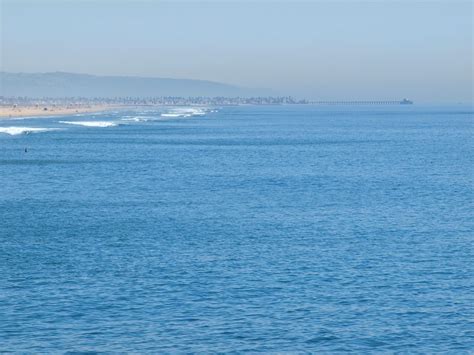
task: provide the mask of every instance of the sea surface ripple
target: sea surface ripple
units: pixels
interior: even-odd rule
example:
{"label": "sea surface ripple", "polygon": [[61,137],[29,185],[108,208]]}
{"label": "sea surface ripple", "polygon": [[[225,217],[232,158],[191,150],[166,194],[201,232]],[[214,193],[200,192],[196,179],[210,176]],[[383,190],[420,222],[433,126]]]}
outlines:
{"label": "sea surface ripple", "polygon": [[[443,352],[468,353],[474,351],[473,118],[471,107],[412,106],[402,107],[332,107],[314,106],[226,107],[194,115],[188,111],[151,112],[117,112],[91,117],[62,117],[0,122],[0,151],[0,351],[25,352],[343,352]],[[22,134],[15,124],[31,128],[35,134]]]}

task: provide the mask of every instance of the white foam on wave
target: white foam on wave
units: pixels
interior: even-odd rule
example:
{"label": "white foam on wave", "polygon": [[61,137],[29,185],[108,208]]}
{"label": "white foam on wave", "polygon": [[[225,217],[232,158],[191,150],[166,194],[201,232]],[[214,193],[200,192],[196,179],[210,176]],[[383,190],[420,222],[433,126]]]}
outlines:
{"label": "white foam on wave", "polygon": [[0,133],[2,133],[12,135],[26,134],[53,131],[62,130],[59,128],[48,128],[28,127],[0,127]]}
{"label": "white foam on wave", "polygon": [[201,108],[193,107],[177,107],[175,108],[168,108],[168,111],[160,113],[155,110],[148,110],[136,111],[136,115],[126,115],[121,117],[120,120],[122,122],[144,122],[157,121],[178,118],[189,118],[195,116],[203,116],[209,113],[219,112],[215,109],[199,107]]}
{"label": "white foam on wave", "polygon": [[160,115],[162,116],[161,117],[175,118],[184,117],[189,117],[193,116],[191,114],[175,113],[164,113]]}
{"label": "white foam on wave", "polygon": [[88,112],[81,112],[68,115],[64,115],[62,116],[67,116],[82,117],[87,116],[91,117],[107,115],[117,113],[119,112],[107,111],[103,111],[105,112],[99,111],[90,111]]}
{"label": "white foam on wave", "polygon": [[162,117],[175,118],[183,118],[197,116],[203,116],[207,114],[208,110],[207,108],[191,108],[185,107],[187,108],[175,108],[166,113],[162,113],[161,115]]}
{"label": "white foam on wave", "polygon": [[48,118],[52,118],[56,117],[52,115],[50,116],[43,115],[39,116],[27,116],[11,117],[5,118],[10,121],[11,120],[19,120],[36,119],[40,118],[44,119]]}
{"label": "white foam on wave", "polygon": [[159,120],[159,118],[154,116],[124,116],[121,120],[121,121],[140,122],[146,122],[155,120]]}
{"label": "white foam on wave", "polygon": [[140,117],[125,117],[120,120],[122,121],[128,121],[135,122],[139,122],[146,121]]}
{"label": "white foam on wave", "polygon": [[99,128],[112,127],[117,126],[117,123],[112,122],[108,121],[59,121],[60,123],[74,125],[78,125],[88,127],[101,127]]}

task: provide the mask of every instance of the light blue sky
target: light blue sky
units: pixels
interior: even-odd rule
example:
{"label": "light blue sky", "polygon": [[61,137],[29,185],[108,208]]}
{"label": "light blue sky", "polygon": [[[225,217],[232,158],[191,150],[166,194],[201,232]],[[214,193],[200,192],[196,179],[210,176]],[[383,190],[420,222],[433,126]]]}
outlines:
{"label": "light blue sky", "polygon": [[354,0],[338,1],[204,1],[125,1],[121,0],[83,1],[1,0],[2,70],[16,72],[66,71],[99,74],[130,75],[206,79],[253,87],[265,87],[302,97],[329,99],[376,99],[408,97],[418,101],[453,102],[472,101],[473,60],[473,13],[471,1],[382,1],[363,2]]}

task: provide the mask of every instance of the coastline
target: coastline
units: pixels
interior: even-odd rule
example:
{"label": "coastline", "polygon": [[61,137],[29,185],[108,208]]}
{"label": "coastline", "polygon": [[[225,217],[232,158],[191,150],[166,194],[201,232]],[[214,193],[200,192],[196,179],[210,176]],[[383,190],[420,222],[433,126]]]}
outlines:
{"label": "coastline", "polygon": [[124,108],[124,106],[116,105],[106,105],[102,104],[100,105],[64,105],[58,106],[54,105],[34,106],[24,106],[20,105],[10,106],[0,106],[0,119],[31,117],[52,116],[71,115],[81,113],[87,113],[102,112],[110,110]]}

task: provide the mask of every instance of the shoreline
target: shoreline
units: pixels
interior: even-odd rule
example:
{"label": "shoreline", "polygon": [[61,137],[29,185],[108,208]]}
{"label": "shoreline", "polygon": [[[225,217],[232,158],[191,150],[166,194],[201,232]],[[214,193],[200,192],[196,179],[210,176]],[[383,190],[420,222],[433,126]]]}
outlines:
{"label": "shoreline", "polygon": [[38,118],[46,116],[52,116],[71,115],[83,113],[97,113],[117,109],[121,109],[126,108],[126,106],[116,105],[97,105],[59,106],[46,105],[42,106],[0,106],[0,119],[12,119],[25,117]]}

